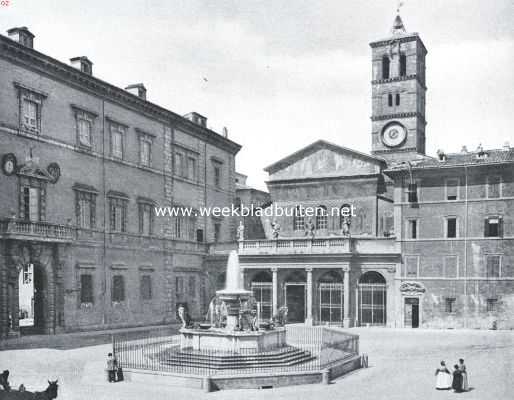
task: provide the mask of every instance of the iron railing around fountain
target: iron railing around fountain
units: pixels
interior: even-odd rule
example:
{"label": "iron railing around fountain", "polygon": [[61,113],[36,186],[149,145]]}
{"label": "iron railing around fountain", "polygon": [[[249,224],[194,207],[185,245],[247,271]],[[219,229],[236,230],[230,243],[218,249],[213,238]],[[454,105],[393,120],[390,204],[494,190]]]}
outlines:
{"label": "iron railing around fountain", "polygon": [[356,356],[359,352],[359,337],[337,328],[320,326],[286,325],[286,338],[287,346],[263,352],[257,352],[253,349],[240,349],[236,351],[222,351],[207,350],[195,351],[191,349],[180,349],[181,335],[171,335],[169,329],[155,330],[148,337],[140,337],[136,339],[126,334],[117,334],[113,336],[113,349],[119,365],[125,369],[143,370],[168,373],[191,374],[204,376],[267,373],[321,370],[337,363]]}

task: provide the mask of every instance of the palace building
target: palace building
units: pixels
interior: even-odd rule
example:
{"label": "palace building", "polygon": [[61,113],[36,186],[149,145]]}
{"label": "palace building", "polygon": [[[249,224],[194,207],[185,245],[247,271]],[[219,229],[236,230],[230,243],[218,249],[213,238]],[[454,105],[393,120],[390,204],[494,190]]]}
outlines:
{"label": "palace building", "polygon": [[[276,314],[281,307],[287,307],[289,321],[350,326],[371,326],[506,329],[514,326],[514,149],[507,144],[501,149],[468,151],[446,154],[440,150],[435,158],[425,154],[425,98],[426,92],[425,65],[426,49],[418,33],[407,33],[399,14],[395,19],[390,36],[371,43],[372,75],[371,156],[320,140],[267,167],[269,178],[267,182],[273,204],[285,209],[315,209],[319,211],[311,218],[300,212],[275,218],[281,229],[278,238],[247,240],[238,243],[246,288],[253,290],[265,316]],[[354,206],[355,215],[348,219],[339,210]]]}
{"label": "palace building", "polygon": [[0,338],[27,333],[48,333],[167,323],[176,319],[176,304],[184,304],[192,316],[199,317],[208,303],[204,262],[216,242],[234,242],[235,225],[231,219],[200,216],[156,217],[153,206],[188,207],[197,210],[202,207],[232,205],[235,195],[235,157],[241,146],[208,128],[206,118],[196,112],[181,116],[147,100],[146,87],[140,83],[121,89],[94,77],[93,62],[86,57],[73,57],[68,65],[36,50],[34,36],[26,27],[9,29],[8,36],[0,36],[0,157],[2,164],[0,181]]}

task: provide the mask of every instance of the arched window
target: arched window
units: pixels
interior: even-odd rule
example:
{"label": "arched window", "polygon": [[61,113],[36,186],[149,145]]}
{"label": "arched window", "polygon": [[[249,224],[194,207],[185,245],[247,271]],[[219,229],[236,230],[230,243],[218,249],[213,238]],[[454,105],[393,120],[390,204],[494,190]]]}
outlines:
{"label": "arched window", "polygon": [[327,210],[326,206],[320,205],[316,207],[316,229],[327,229],[328,221],[328,217]]}
{"label": "arched window", "polygon": [[399,106],[400,104],[400,94],[397,93],[396,96],[396,106]]}
{"label": "arched window", "polygon": [[294,211],[293,218],[293,229],[296,231],[300,231],[304,230],[305,226],[305,220],[302,208],[300,206],[296,206]]}
{"label": "arched window", "polygon": [[406,76],[407,68],[407,58],[405,54],[401,54],[400,57],[400,76]]}
{"label": "arched window", "polygon": [[359,277],[358,286],[358,319],[361,326],[366,325],[386,325],[386,305],[387,291],[385,278],[379,273],[375,271],[368,271]]}
{"label": "arched window", "polygon": [[389,79],[390,75],[390,61],[388,56],[383,56],[382,59],[382,79]]}
{"label": "arched window", "polygon": [[388,94],[388,106],[391,107],[393,106],[393,98],[392,94]]}

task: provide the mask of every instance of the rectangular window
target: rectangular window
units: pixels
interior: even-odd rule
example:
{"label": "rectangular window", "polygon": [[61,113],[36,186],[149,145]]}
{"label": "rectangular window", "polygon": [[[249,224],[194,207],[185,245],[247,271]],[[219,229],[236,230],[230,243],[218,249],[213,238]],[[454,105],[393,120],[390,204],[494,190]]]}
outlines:
{"label": "rectangular window", "polygon": [[25,128],[33,131],[39,131],[39,103],[28,99],[23,99],[22,108],[23,120],[23,124]]}
{"label": "rectangular window", "polygon": [[457,277],[458,257],[453,255],[448,255],[450,256],[444,256],[443,267],[443,276],[449,278],[453,278]]}
{"label": "rectangular window", "polygon": [[140,289],[141,299],[144,300],[151,300],[152,298],[152,283],[151,276],[149,275],[142,275],[141,278],[140,285]]}
{"label": "rectangular window", "polygon": [[499,255],[486,255],[486,277],[489,278],[499,278],[501,275],[501,256]]}
{"label": "rectangular window", "polygon": [[177,276],[176,279],[176,293],[177,297],[179,297],[183,296],[184,292],[184,284],[183,277]]}
{"label": "rectangular window", "polygon": [[111,156],[119,159],[123,159],[124,155],[124,139],[125,129],[123,126],[113,123],[112,122],[110,127],[111,135]]}
{"label": "rectangular window", "polygon": [[83,146],[90,147],[91,147],[91,133],[92,129],[91,122],[85,119],[78,119],[77,122],[78,135],[79,139],[79,144]]}
{"label": "rectangular window", "polygon": [[446,182],[446,200],[451,201],[458,200],[459,180],[457,179],[447,179]]}
{"label": "rectangular window", "polygon": [[196,181],[197,177],[197,173],[196,160],[194,157],[188,157],[187,160],[187,178],[191,180]]}
{"label": "rectangular window", "polygon": [[191,298],[195,298],[196,296],[196,279],[194,276],[190,276],[188,281],[189,291],[189,295]]}
{"label": "rectangular window", "polygon": [[143,235],[148,235],[146,236],[152,235],[153,231],[153,220],[152,205],[144,203],[139,203],[139,233]]}
{"label": "rectangular window", "polygon": [[487,197],[490,198],[497,198],[501,197],[501,180],[500,176],[488,176],[487,179]]}
{"label": "rectangular window", "polygon": [[487,237],[501,237],[502,235],[502,228],[503,226],[502,222],[503,222],[501,217],[488,217],[485,219],[484,226],[484,236]]}
{"label": "rectangular window", "polygon": [[408,277],[417,277],[418,275],[419,257],[417,256],[406,256],[405,259],[405,276]]}
{"label": "rectangular window", "polygon": [[416,239],[418,236],[418,221],[416,220],[408,220],[408,238],[412,239]]}
{"label": "rectangular window", "polygon": [[451,313],[455,312],[455,307],[454,307],[456,299],[454,298],[445,298],[445,309],[446,313]]}
{"label": "rectangular window", "polygon": [[446,220],[446,237],[449,238],[456,238],[457,236],[457,218],[455,217],[448,217]]}
{"label": "rectangular window", "polygon": [[125,301],[125,287],[124,276],[120,275],[114,275],[112,281],[112,301],[115,302],[120,302]]}
{"label": "rectangular window", "polygon": [[175,175],[177,175],[183,177],[185,173],[184,159],[184,155],[180,153],[175,153]]}
{"label": "rectangular window", "polygon": [[94,303],[93,302],[94,299],[93,294],[93,278],[91,274],[81,274],[80,277],[80,300],[82,304]]}
{"label": "rectangular window", "polygon": [[41,221],[40,220],[41,215],[40,210],[40,189],[33,187],[23,187],[23,193],[24,215],[27,220],[35,222]]}
{"label": "rectangular window", "polygon": [[90,229],[95,226],[96,200],[96,195],[92,193],[77,191],[76,194],[76,202],[77,200],[76,208],[77,226],[81,228]]}
{"label": "rectangular window", "polygon": [[495,298],[491,298],[487,299],[487,312],[494,312],[497,310],[497,306],[498,300]]}
{"label": "rectangular window", "polygon": [[151,166],[151,142],[148,140],[141,138],[140,141],[140,164],[144,166]]}
{"label": "rectangular window", "polygon": [[219,189],[221,186],[222,174],[221,163],[217,162],[214,162],[213,165],[214,182],[214,186],[218,187]]}
{"label": "rectangular window", "polygon": [[214,222],[214,242],[219,242],[220,240],[221,228],[221,224],[220,222],[216,222],[215,224]]}
{"label": "rectangular window", "polygon": [[127,200],[115,198],[110,198],[110,228],[112,232],[126,232],[127,220]]}

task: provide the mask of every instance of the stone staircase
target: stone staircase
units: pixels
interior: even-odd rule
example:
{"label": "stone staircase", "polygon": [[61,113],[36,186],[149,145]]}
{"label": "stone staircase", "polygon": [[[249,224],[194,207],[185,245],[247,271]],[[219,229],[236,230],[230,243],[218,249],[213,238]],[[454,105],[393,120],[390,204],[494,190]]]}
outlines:
{"label": "stone staircase", "polygon": [[250,353],[246,354],[236,353],[217,353],[199,352],[191,350],[178,350],[167,354],[161,361],[163,364],[174,367],[191,368],[200,368],[220,370],[230,370],[252,368],[290,367],[310,361],[316,358],[309,351],[289,346],[272,351],[268,351],[263,353]]}

